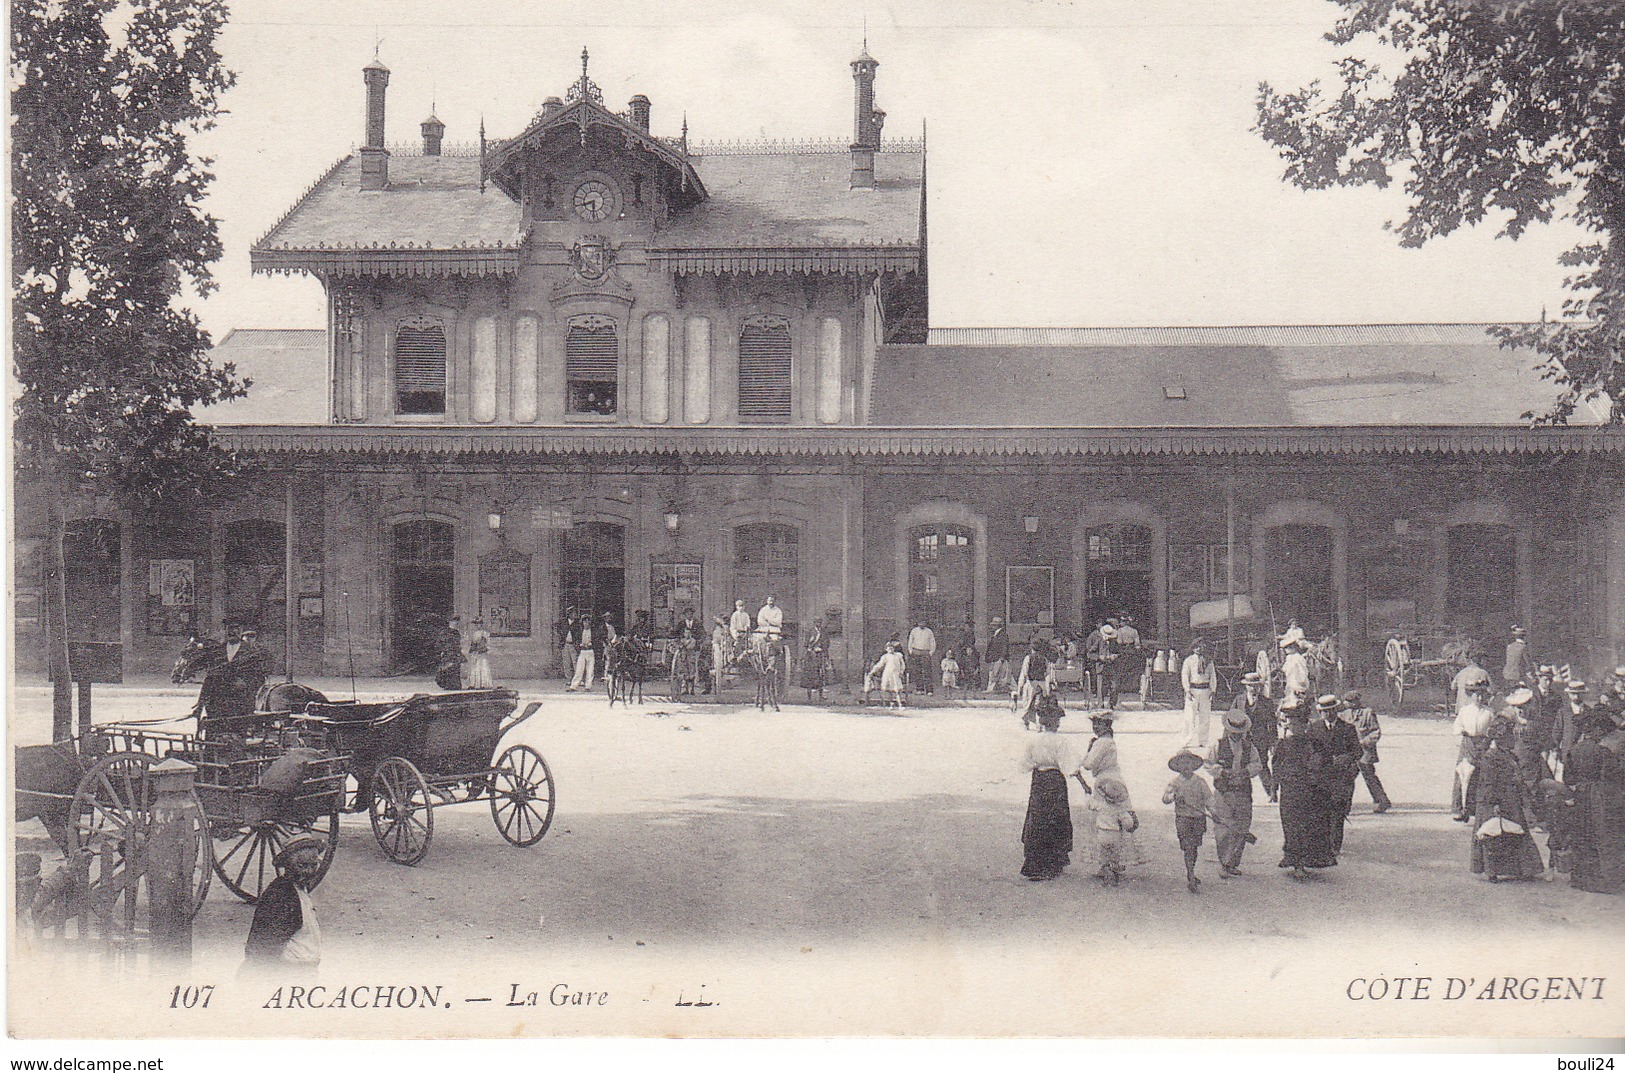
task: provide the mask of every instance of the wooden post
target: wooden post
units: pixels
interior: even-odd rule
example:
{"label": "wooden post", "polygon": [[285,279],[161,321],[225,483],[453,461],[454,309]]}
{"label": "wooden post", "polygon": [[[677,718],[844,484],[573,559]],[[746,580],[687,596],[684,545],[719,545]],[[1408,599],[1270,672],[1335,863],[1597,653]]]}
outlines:
{"label": "wooden post", "polygon": [[76,682],[78,707],[77,726],[79,739],[87,739],[93,726],[92,707],[92,681],[80,679]]}
{"label": "wooden post", "polygon": [[204,820],[194,794],[195,766],[171,756],[150,768],[155,793],[146,858],[150,921],[154,961],[174,965],[190,964],[193,950],[192,922],[197,907],[194,903],[193,876],[196,869],[199,842],[198,831]]}

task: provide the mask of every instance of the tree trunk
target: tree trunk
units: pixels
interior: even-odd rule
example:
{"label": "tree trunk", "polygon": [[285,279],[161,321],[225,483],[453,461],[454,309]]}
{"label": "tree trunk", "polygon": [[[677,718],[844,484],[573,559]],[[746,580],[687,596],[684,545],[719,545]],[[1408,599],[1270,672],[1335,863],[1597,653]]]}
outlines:
{"label": "tree trunk", "polygon": [[52,685],[52,741],[61,742],[72,738],[72,684],[69,678],[67,638],[66,569],[64,543],[66,521],[63,510],[63,483],[54,471],[43,483],[46,488],[47,536],[48,549],[45,618],[49,675]]}

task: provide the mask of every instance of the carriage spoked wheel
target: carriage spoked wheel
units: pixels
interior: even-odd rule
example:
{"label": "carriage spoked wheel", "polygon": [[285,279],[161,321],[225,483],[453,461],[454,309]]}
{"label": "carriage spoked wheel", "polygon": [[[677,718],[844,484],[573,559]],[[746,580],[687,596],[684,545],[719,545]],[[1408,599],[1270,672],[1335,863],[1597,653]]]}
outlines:
{"label": "carriage spoked wheel", "polygon": [[551,824],[555,808],[554,785],[550,770],[542,756],[527,745],[514,745],[502,753],[492,774],[490,805],[495,824],[502,837],[513,845],[523,847],[533,845],[543,837]]}
{"label": "carriage spoked wheel", "polygon": [[[97,761],[83,776],[70,803],[69,819],[76,850],[92,852],[101,859],[100,869],[91,869],[89,896],[92,905],[102,906],[108,915],[122,917],[127,926],[135,925],[140,886],[146,877],[147,853],[152,833],[155,793],[149,770],[157,761],[146,753],[128,752],[111,754]],[[193,916],[202,906],[210,884],[210,859],[207,824],[200,800],[194,791],[196,848],[192,856],[191,880]]]}
{"label": "carriage spoked wheel", "polygon": [[433,834],[433,803],[428,783],[415,765],[402,757],[390,757],[379,764],[372,776],[369,813],[374,834],[382,851],[393,861],[406,865],[418,864],[427,853]]}
{"label": "carriage spoked wheel", "polygon": [[261,893],[280,873],[275,864],[275,858],[284,845],[295,838],[309,835],[322,839],[325,843],[319,868],[311,884],[312,890],[325,877],[336,854],[339,832],[339,811],[307,819],[266,819],[234,826],[229,821],[217,820],[211,823],[213,848],[212,861],[214,872],[238,898],[250,904],[256,903]]}

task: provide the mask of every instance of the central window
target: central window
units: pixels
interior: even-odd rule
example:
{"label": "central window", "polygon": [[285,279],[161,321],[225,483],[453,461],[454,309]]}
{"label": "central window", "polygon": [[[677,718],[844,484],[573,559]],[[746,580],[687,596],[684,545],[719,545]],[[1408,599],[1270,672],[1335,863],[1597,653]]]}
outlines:
{"label": "central window", "polygon": [[597,315],[572,317],[566,335],[565,355],[567,390],[567,412],[571,414],[611,416],[617,413],[619,353],[616,325],[610,318]]}
{"label": "central window", "polygon": [[395,343],[396,413],[409,415],[444,414],[446,407],[446,335],[439,324],[418,323],[398,327]]}
{"label": "central window", "polygon": [[788,319],[772,316],[753,316],[745,319],[740,336],[738,374],[738,413],[741,418],[762,421],[789,422],[792,416],[792,357],[790,327]]}

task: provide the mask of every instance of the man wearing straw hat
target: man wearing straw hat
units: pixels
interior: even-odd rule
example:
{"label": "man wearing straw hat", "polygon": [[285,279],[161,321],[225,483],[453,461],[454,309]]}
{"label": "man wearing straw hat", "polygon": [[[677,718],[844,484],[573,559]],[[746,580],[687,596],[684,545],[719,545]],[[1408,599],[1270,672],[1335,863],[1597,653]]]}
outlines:
{"label": "man wearing straw hat", "polygon": [[320,961],[321,931],[309,892],[321,875],[321,865],[328,846],[324,839],[308,834],[295,837],[280,847],[273,860],[280,873],[261,893],[257,901],[245,948],[244,971],[274,972],[279,978],[298,978],[314,976]]}
{"label": "man wearing straw hat", "polygon": [[1317,755],[1317,762],[1326,784],[1325,792],[1328,806],[1334,814],[1330,823],[1331,849],[1334,858],[1341,852],[1345,823],[1352,803],[1361,749],[1358,733],[1352,725],[1341,717],[1342,702],[1336,694],[1327,694],[1317,698],[1316,707],[1320,718],[1314,720],[1306,730],[1306,737],[1312,749]]}
{"label": "man wearing straw hat", "polygon": [[1259,755],[1261,766],[1259,776],[1270,801],[1276,800],[1276,788],[1270,758],[1278,737],[1278,725],[1277,708],[1266,692],[1264,675],[1255,671],[1244,674],[1242,678],[1243,692],[1232,699],[1231,712],[1244,714],[1250,722],[1249,739]]}

